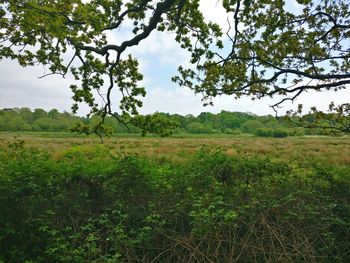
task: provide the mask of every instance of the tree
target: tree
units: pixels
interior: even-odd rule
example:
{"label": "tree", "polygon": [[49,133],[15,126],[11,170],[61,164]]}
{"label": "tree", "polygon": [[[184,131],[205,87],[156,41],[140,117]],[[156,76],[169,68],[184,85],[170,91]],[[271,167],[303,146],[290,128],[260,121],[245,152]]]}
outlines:
{"label": "tree", "polygon": [[155,135],[160,135],[161,137],[165,137],[171,135],[174,129],[178,127],[179,123],[168,118],[162,114],[157,112],[151,115],[144,115],[146,116],[139,115],[135,117],[132,121],[132,125],[133,124],[141,129],[142,136],[145,136],[147,132],[151,133]]}
{"label": "tree", "polygon": [[31,124],[33,120],[33,115],[30,109],[28,108],[21,108],[19,112],[19,114],[23,120],[24,121],[28,124]]}
{"label": "tree", "polygon": [[21,131],[30,130],[30,126],[24,122],[24,121],[21,117],[15,110],[9,109],[5,109],[0,111],[0,130],[3,131]]}
{"label": "tree", "polygon": [[36,131],[53,131],[53,125],[56,123],[53,120],[47,117],[41,117],[43,118],[36,119],[33,123],[33,130]]}
{"label": "tree", "polygon": [[46,118],[47,116],[47,112],[44,110],[40,108],[36,108],[38,109],[35,109],[32,116],[33,116],[33,121],[35,121],[42,118]]}
{"label": "tree", "polygon": [[311,108],[308,114],[302,115],[302,105],[299,105],[299,109],[295,112],[291,111],[288,112],[288,120],[293,124],[306,128],[315,130],[322,134],[341,134],[345,132],[350,134],[350,104],[348,103],[336,106],[333,102],[329,105],[329,108],[327,112],[320,111],[315,107]]}
{"label": "tree", "polygon": [[213,133],[213,129],[212,128],[209,124],[205,123],[203,124],[199,122],[190,122],[186,127],[187,132],[195,134],[209,134]]}
{"label": "tree", "polygon": [[242,124],[246,121],[252,118],[252,116],[244,113],[235,112],[231,113],[233,112],[222,111],[219,115],[222,123],[225,128],[229,128],[232,129],[237,128],[235,129],[240,128],[241,124]]}
{"label": "tree", "polygon": [[59,115],[59,111],[57,109],[53,109],[48,112],[48,117],[52,119],[57,119]]}
{"label": "tree", "polygon": [[5,117],[4,119],[3,114],[0,114],[0,131],[5,131],[7,127],[6,124]]}
{"label": "tree", "polygon": [[231,50],[227,56],[218,54],[212,58],[196,65],[197,72],[180,68],[183,77],[176,80],[181,84],[187,85],[198,93],[203,93],[210,104],[212,97],[223,94],[231,94],[237,97],[247,95],[256,98],[283,94],[284,98],[272,107],[276,107],[286,100],[293,100],[301,94],[310,90],[320,91],[324,90],[345,88],[345,85],[350,83],[350,49],[348,43],[350,36],[350,11],[347,1],[338,0],[334,1],[323,0],[319,1],[305,0],[297,0],[298,6],[292,10],[285,4],[292,1],[276,1],[224,0],[223,4],[227,11],[233,13],[234,19],[233,24],[227,34],[230,40]]}
{"label": "tree", "polygon": [[263,124],[257,120],[249,120],[247,121],[241,125],[241,129],[243,132],[250,133],[254,133],[257,129],[261,128],[265,128]]}
{"label": "tree", "polygon": [[[138,71],[138,62],[131,54],[127,54],[132,47],[137,46],[155,30],[172,32],[180,46],[190,52],[193,67],[188,69],[179,66],[180,75],[172,79],[178,83],[202,94],[205,104],[212,104],[212,98],[222,94],[229,94],[238,98],[246,94],[254,99],[269,96],[283,95],[282,99],[271,107],[275,108],[288,99],[294,101],[300,94],[311,90],[321,91],[332,89],[336,90],[344,88],[350,83],[350,49],[348,44],[350,36],[350,11],[347,0],[297,0],[297,7],[293,10],[289,7],[292,1],[284,0],[253,1],[249,0],[222,0],[223,5],[229,16],[234,18],[225,37],[222,33],[222,29],[216,24],[206,23],[199,9],[199,0],[124,0],[92,0],[88,1],[74,0],[69,1],[63,0],[0,0],[1,7],[0,12],[0,58],[16,59],[23,66],[30,66],[39,63],[47,66],[52,74],[60,74],[64,76],[70,71],[80,83],[71,85],[74,101],[73,110],[76,111],[80,102],[86,102],[91,108],[91,112],[100,114],[103,120],[108,113],[121,120],[127,112],[135,116],[142,105],[140,97],[145,96],[145,89],[138,84],[143,77]],[[107,33],[119,31],[128,19],[131,25],[131,29],[134,35],[121,43],[108,43]],[[112,96],[115,91],[120,93],[120,108],[117,115],[112,107]],[[102,96],[105,101],[101,108],[96,102],[94,94]],[[68,55],[72,55],[68,61],[63,57]]]}
{"label": "tree", "polygon": [[[102,1],[96,0],[87,1],[75,0],[70,1],[62,0],[57,1],[45,0],[1,0],[0,25],[2,29],[0,37],[0,59],[5,57],[17,60],[23,66],[31,66],[38,62],[48,67],[52,74],[60,74],[64,77],[70,70],[76,79],[80,81],[80,85],[71,85],[74,100],[73,111],[77,110],[79,102],[86,102],[91,108],[93,113],[99,113],[103,116],[110,114],[118,118],[126,112],[136,116],[137,110],[142,104],[139,97],[145,96],[145,90],[139,84],[143,77],[138,71],[138,61],[130,55],[125,55],[131,47],[136,46],[154,30],[174,32],[180,45],[191,52],[194,59],[202,55],[213,41],[213,36],[220,36],[220,30],[216,25],[204,22],[203,15],[198,11],[199,1],[173,0],[156,1],[144,0],[123,1],[109,0]],[[134,36],[120,43],[108,43],[107,33],[112,31],[116,32],[125,24],[127,20],[131,20],[134,26],[132,30]],[[93,90],[98,91],[101,96],[103,87],[105,83],[104,77],[108,77],[107,91],[104,97],[105,103],[101,109],[95,101]],[[111,94],[115,89],[120,92],[120,114],[115,114],[112,108]],[[68,62],[63,59],[70,49],[74,50]],[[191,35],[198,39],[198,45],[194,45],[191,41]]]}

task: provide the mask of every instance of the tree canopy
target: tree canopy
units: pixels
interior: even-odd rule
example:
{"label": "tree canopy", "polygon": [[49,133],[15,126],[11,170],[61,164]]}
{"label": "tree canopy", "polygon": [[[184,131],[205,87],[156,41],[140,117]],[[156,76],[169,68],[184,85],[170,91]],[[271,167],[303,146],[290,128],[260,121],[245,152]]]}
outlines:
{"label": "tree canopy", "polygon": [[[260,116],[249,113],[221,111],[220,113],[215,114],[208,112],[203,112],[197,116],[189,115],[184,116],[177,114],[162,113],[158,112],[151,115],[138,115],[131,119],[129,125],[125,126],[112,116],[106,116],[102,125],[100,114],[94,114],[89,117],[79,117],[67,112],[60,112],[56,109],[52,109],[48,111],[41,109],[32,110],[28,108],[6,108],[0,110],[0,132],[20,132],[24,131],[29,132],[76,132],[80,134],[88,135],[93,133],[91,129],[97,127],[94,133],[99,136],[102,141],[102,137],[119,134],[140,134],[145,137],[148,133],[152,136],[159,136],[164,137],[173,135],[180,136],[186,136],[192,134],[210,134],[223,135],[227,136],[249,134],[261,137],[277,137],[281,130],[287,136],[320,135],[329,135],[334,130],[322,128],[307,129],[298,123],[292,123],[286,120],[285,116],[277,118],[271,115],[264,116]],[[317,117],[316,114],[304,115],[304,123],[309,122],[305,126],[309,127]],[[42,112],[44,114],[36,118],[38,112]],[[341,131],[338,135],[344,135]]]}
{"label": "tree canopy", "polygon": [[[84,102],[91,106],[91,113],[99,113],[103,120],[106,115],[112,115],[122,121],[126,114],[137,115],[138,108],[142,106],[141,97],[145,96],[145,88],[139,84],[143,77],[138,68],[138,60],[132,55],[131,47],[142,48],[142,41],[148,37],[152,31],[172,32],[180,46],[191,54],[192,68],[185,68],[179,64],[179,75],[172,79],[182,86],[186,86],[203,95],[204,104],[211,104],[213,97],[224,94],[232,95],[238,98],[245,95],[255,98],[280,95],[282,99],[272,106],[276,108],[286,100],[294,100],[301,94],[310,90],[320,91],[344,89],[350,82],[350,12],[348,0],[299,0],[295,1],[281,0],[225,0],[221,2],[228,15],[229,30],[225,32],[219,25],[206,21],[199,8],[200,0],[102,0],[55,0],[0,0],[0,59],[9,58],[16,60],[23,66],[43,64],[50,70],[50,74],[59,74],[64,76],[69,72],[73,74],[77,82],[71,85],[74,101],[73,110],[77,111],[78,103]],[[131,29],[132,33],[131,37],[118,43],[111,43],[108,36],[114,32]],[[332,121],[340,115],[349,115],[349,104],[335,106],[331,104],[330,110]],[[114,92],[119,92],[120,103],[119,110],[113,108]],[[339,126],[341,130],[350,130],[348,121],[346,124]],[[97,96],[102,97],[104,102],[102,106],[96,102]],[[296,5],[291,8],[292,1]]]}

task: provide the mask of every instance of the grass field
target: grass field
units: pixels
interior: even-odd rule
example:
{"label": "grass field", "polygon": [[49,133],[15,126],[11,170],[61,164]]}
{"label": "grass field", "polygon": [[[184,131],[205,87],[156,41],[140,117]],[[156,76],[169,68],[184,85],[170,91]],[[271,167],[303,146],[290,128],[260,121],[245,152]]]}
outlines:
{"label": "grass field", "polygon": [[[268,157],[275,160],[305,162],[325,162],[331,164],[346,165],[350,165],[350,137],[346,136],[342,137],[312,136],[279,138],[261,138],[252,136],[208,135],[175,135],[169,138],[149,137],[144,138],[139,135],[123,134],[104,139],[104,146],[108,148],[114,155],[123,155],[134,154],[151,157],[154,159],[182,162],[188,159],[188,155],[196,152],[200,149],[214,150],[218,149],[230,156],[236,156],[259,157],[263,158]],[[87,147],[101,144],[100,138],[92,136],[83,136],[69,133],[0,133],[0,141],[3,143],[9,141],[13,141],[17,139],[24,140],[27,147],[39,148],[47,151],[54,156],[58,156],[63,152],[73,146],[83,145]]]}

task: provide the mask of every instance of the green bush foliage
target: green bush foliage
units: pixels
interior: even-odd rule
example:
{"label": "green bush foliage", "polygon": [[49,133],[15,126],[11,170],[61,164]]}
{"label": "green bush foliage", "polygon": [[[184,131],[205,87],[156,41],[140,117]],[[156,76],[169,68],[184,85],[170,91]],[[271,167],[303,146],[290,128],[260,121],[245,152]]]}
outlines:
{"label": "green bush foliage", "polygon": [[[289,134],[288,130],[279,128],[275,129],[262,128],[258,128],[254,133],[255,136],[260,137],[267,137],[282,138],[287,137]],[[294,133],[291,135],[296,136],[303,136],[300,134]]]}
{"label": "green bush foliage", "polygon": [[219,151],[212,152],[201,150],[186,163],[181,164],[164,161],[160,163],[138,156],[113,156],[105,146],[76,146],[54,157],[45,152],[27,148],[22,141],[4,144],[0,151],[0,262],[184,262],[350,262],[350,168],[315,164],[282,163],[266,159],[229,157]]}
{"label": "green bush foliage", "polygon": [[256,130],[254,134],[259,137],[272,137],[273,131],[272,129],[262,128],[260,128]]}
{"label": "green bush foliage", "polygon": [[283,138],[288,136],[288,131],[283,129],[276,129],[272,131],[272,136],[275,138]]}
{"label": "green bush foliage", "polygon": [[247,113],[222,111],[216,114],[207,112],[203,112],[197,116],[190,115],[182,116],[178,114],[161,113],[157,112],[150,115],[139,115],[134,117],[128,116],[129,120],[124,124],[120,122],[115,118],[111,116],[105,116],[103,125],[101,125],[102,118],[97,115],[93,115],[88,117],[81,117],[75,116],[66,112],[60,113],[57,109],[53,109],[47,112],[42,109],[36,109],[32,112],[29,108],[15,108],[11,109],[0,109],[0,131],[9,131],[14,132],[23,131],[46,132],[76,132],[82,134],[95,134],[99,136],[108,136],[114,133],[138,133],[143,135],[150,134],[157,136],[164,137],[182,133],[189,134],[226,134],[239,135],[243,133],[254,134],[257,136],[270,137],[262,133],[273,130],[290,130],[290,134],[294,136],[304,136],[306,130],[308,134],[320,134],[320,131],[305,129],[298,127],[290,127],[290,123],[277,118],[270,115],[266,116],[259,116]]}

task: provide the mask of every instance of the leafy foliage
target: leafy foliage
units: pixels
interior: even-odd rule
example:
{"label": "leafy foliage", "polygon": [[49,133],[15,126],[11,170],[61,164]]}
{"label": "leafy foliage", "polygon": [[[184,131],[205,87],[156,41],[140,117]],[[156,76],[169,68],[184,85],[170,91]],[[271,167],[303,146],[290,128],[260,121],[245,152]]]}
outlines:
{"label": "leafy foliage", "polygon": [[156,114],[144,115],[146,116],[139,115],[132,119],[131,122],[135,126],[140,128],[142,132],[142,136],[145,136],[147,132],[148,132],[155,135],[159,135],[162,137],[170,136],[173,132],[174,129],[178,127],[179,124],[177,122],[170,119],[166,117],[159,113],[154,113]]}
{"label": "leafy foliage", "polygon": [[[302,116],[286,116],[282,118],[276,118],[270,115],[266,116],[258,116],[248,113],[232,112],[222,111],[217,114],[207,112],[203,112],[196,117],[191,115],[182,116],[177,114],[160,113],[156,113],[148,115],[138,115],[134,117],[128,116],[124,117],[125,122],[121,123],[113,117],[106,116],[103,121],[99,115],[93,115],[88,118],[75,116],[66,112],[62,113],[55,109],[46,112],[41,109],[36,109],[32,112],[29,108],[0,109],[0,131],[24,131],[67,132],[69,131],[87,135],[94,133],[101,138],[110,136],[116,133],[139,133],[144,136],[148,133],[157,136],[165,137],[174,134],[227,134],[238,135],[243,133],[254,134],[261,137],[273,137],[274,132],[278,133],[281,129],[287,135],[298,136],[302,136],[306,134],[329,135],[330,133],[338,135],[343,135],[342,128],[337,130],[333,127],[326,127],[327,124],[341,125],[340,122],[330,121],[335,118],[335,114],[313,113]],[[347,124],[348,118],[338,116],[343,121],[343,129]]]}
{"label": "leafy foliage", "polygon": [[255,132],[254,134],[259,137],[271,137],[272,135],[272,130],[270,129],[258,128]]}
{"label": "leafy foliage", "polygon": [[326,134],[330,134],[349,133],[350,129],[350,103],[345,103],[337,106],[332,102],[329,107],[328,112],[324,112],[319,110],[315,107],[312,108],[308,114],[302,115],[302,105],[299,106],[297,111],[289,111],[287,116],[291,122],[297,122],[297,125],[305,127],[311,129],[318,130]]}
{"label": "leafy foliage", "polygon": [[211,59],[203,60],[195,66],[197,70],[180,68],[181,76],[174,79],[180,84],[191,88],[197,93],[204,94],[204,99],[210,104],[213,97],[223,94],[229,94],[239,98],[246,95],[256,99],[270,96],[283,95],[282,99],[273,106],[275,108],[286,100],[294,101],[299,95],[310,90],[322,91],[327,90],[338,90],[346,87],[345,85],[350,83],[349,65],[349,54],[350,50],[348,45],[350,24],[348,2],[343,0],[335,1],[323,0],[319,1],[260,1],[224,0],[223,6],[233,19],[232,24],[227,32],[229,52],[224,49]]}
{"label": "leafy foliage", "polygon": [[209,152],[202,150],[183,164],[164,162],[159,163],[137,156],[114,157],[105,146],[77,146],[67,150],[59,156],[53,157],[42,151],[27,148],[22,140],[11,143],[3,142],[0,153],[0,261],[9,262],[126,262],[146,261],[175,262],[260,262],[264,261],[277,262],[285,261],[302,262],[349,262],[350,215],[349,196],[350,182],[348,166],[328,166],[324,164],[304,163],[286,163],[254,158],[231,158],[218,151]]}
{"label": "leafy foliage", "polygon": [[[143,78],[138,69],[138,61],[130,54],[124,55],[133,47],[149,36],[151,32],[156,30],[175,33],[175,39],[181,47],[191,52],[193,60],[198,60],[203,54],[212,55],[209,51],[209,45],[216,41],[218,46],[222,42],[214,38],[222,34],[217,25],[205,22],[202,14],[198,11],[199,1],[195,0],[188,1],[176,0],[153,1],[147,0],[135,1],[83,1],[79,0],[67,1],[42,1],[32,0],[16,1],[0,0],[0,26],[1,30],[0,59],[5,58],[15,59],[23,66],[31,66],[37,63],[47,66],[51,74],[59,74],[63,76],[70,72],[80,84],[71,84],[74,102],[73,111],[78,110],[78,103],[84,102],[91,107],[91,113],[97,113],[103,117],[108,114],[120,119],[127,113],[136,116],[138,108],[142,106],[141,98],[145,95],[145,89],[139,83]],[[119,43],[108,43],[107,33],[112,32],[117,32],[126,22],[131,22],[131,37]],[[112,108],[111,98],[115,89],[120,98],[119,111]],[[97,105],[94,90],[105,100],[104,105]],[[193,36],[197,39],[197,45],[192,42]],[[72,57],[67,61],[64,56]]]}
{"label": "leafy foliage", "polygon": [[[350,18],[347,0],[294,1],[284,0],[277,1],[223,0],[222,4],[228,15],[229,30],[225,34],[219,25],[206,21],[199,7],[200,0],[167,0],[159,1],[143,0],[123,1],[107,0],[101,1],[61,0],[57,1],[43,0],[0,0],[0,59],[7,58],[17,60],[21,66],[31,66],[41,64],[47,67],[51,74],[59,74],[65,76],[70,72],[78,82],[71,85],[74,100],[73,111],[77,111],[79,103],[86,103],[91,109],[91,114],[99,114],[104,121],[106,115],[111,115],[123,122],[125,116],[137,114],[147,90],[139,84],[143,78],[138,69],[138,61],[130,52],[137,46],[142,47],[142,42],[154,31],[173,33],[175,41],[190,54],[191,67],[186,69],[180,64],[179,75],[172,80],[203,95],[204,104],[212,104],[212,98],[224,94],[232,95],[238,98],[246,95],[254,99],[281,95],[282,99],[273,106],[275,108],[286,100],[294,101],[299,95],[309,90],[318,91],[343,89],[350,83],[349,42]],[[337,110],[338,114],[347,116],[346,121],[336,116],[331,121],[340,121],[341,125],[329,126],[344,132],[348,131],[348,111]],[[118,43],[111,43],[108,34],[118,32],[121,28],[132,36]],[[112,101],[116,93],[119,99],[119,109],[114,109]],[[96,101],[96,96],[102,97],[103,104],[99,105]],[[126,23],[131,27],[123,27]]]}

